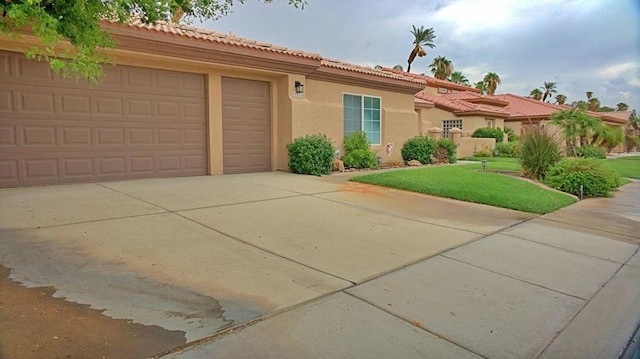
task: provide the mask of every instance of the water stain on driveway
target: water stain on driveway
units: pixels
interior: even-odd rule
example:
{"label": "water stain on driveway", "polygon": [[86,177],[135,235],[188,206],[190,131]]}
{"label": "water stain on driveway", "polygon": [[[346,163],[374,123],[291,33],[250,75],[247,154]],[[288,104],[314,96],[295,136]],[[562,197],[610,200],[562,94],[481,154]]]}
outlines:
{"label": "water stain on driveway", "polygon": [[157,326],[148,326],[134,323],[130,320],[113,319],[102,314],[102,310],[92,309],[88,306],[69,302],[62,298],[54,298],[55,289],[50,287],[39,287],[27,288],[9,278],[10,269],[0,266],[0,358],[20,359],[25,358],[142,358],[186,344],[185,332],[167,330]]}

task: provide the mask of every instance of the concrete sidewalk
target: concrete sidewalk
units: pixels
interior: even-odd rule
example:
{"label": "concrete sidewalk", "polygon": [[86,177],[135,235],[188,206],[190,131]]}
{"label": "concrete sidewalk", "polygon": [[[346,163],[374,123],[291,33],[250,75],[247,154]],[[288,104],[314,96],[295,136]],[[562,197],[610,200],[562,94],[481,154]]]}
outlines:
{"label": "concrete sidewalk", "polygon": [[[623,187],[613,198],[585,200],[554,213],[492,232],[490,227],[478,226],[476,232],[485,234],[480,238],[413,264],[382,275],[368,278],[358,269],[366,263],[374,267],[377,257],[363,254],[363,258],[353,258],[355,264],[352,268],[332,267],[330,263],[315,263],[313,256],[301,259],[350,281],[355,285],[311,302],[194,343],[180,350],[167,354],[165,358],[388,358],[616,358],[621,354],[637,327],[640,317],[640,181]],[[392,211],[403,217],[419,217],[420,209],[400,206],[384,208],[383,202],[367,203],[367,196],[354,197],[342,192],[331,192],[321,196],[327,199]],[[196,213],[192,217],[202,221],[207,217],[222,223],[226,218],[216,218],[214,213]],[[241,230],[229,223],[229,231]]]}

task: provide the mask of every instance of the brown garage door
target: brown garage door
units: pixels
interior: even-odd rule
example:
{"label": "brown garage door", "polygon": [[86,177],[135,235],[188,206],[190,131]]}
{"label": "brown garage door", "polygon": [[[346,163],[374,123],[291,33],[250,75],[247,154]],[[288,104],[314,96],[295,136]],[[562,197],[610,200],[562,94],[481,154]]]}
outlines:
{"label": "brown garage door", "polygon": [[223,142],[223,170],[225,174],[271,171],[271,130],[270,107],[270,84],[266,82],[229,78],[222,78]]}
{"label": "brown garage door", "polygon": [[137,178],[203,175],[207,173],[205,100],[205,80],[203,75],[121,66],[107,66],[100,85],[90,86],[87,82],[61,78],[50,70],[46,63],[29,60],[17,53],[0,52],[0,187],[6,187]]}

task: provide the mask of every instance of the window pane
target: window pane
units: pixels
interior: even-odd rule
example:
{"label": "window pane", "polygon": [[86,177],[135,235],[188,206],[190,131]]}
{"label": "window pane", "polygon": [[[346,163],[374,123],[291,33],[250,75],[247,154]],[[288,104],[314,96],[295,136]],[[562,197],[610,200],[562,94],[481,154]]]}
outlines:
{"label": "window pane", "polygon": [[376,109],[380,109],[380,98],[372,98],[372,107]]}
{"label": "window pane", "polygon": [[371,108],[372,104],[372,98],[368,97],[364,97],[364,107],[367,108]]}
{"label": "window pane", "polygon": [[367,137],[370,143],[373,144],[379,144],[381,143],[380,138],[380,133],[376,132],[367,132]]}

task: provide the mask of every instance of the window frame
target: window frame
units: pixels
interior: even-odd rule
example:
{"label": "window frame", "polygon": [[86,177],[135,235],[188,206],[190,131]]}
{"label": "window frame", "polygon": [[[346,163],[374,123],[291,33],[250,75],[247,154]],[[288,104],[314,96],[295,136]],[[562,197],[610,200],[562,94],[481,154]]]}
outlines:
{"label": "window frame", "polygon": [[[377,109],[379,112],[379,143],[375,143],[371,142],[370,145],[380,146],[382,143],[382,128],[383,118],[382,112],[383,104],[381,96],[376,96],[354,93],[346,92],[342,92],[342,107],[343,113],[342,117],[343,129],[343,136],[345,136],[344,126],[345,120],[344,114],[345,104],[345,95],[354,96],[360,97],[360,112],[360,131],[367,133],[364,128],[365,126],[365,98],[378,99],[379,101],[379,108]],[[367,137],[368,141],[369,139],[368,135]]]}
{"label": "window frame", "polygon": [[[443,133],[443,138],[446,138],[451,139],[451,136],[449,130],[455,127],[460,128],[458,129],[463,130],[463,119],[461,118],[454,118],[452,119],[448,119],[442,120],[442,124],[441,122]],[[456,126],[455,125],[451,127],[445,126],[445,121],[449,121],[452,122],[456,121],[457,124],[459,120],[460,127]]]}

